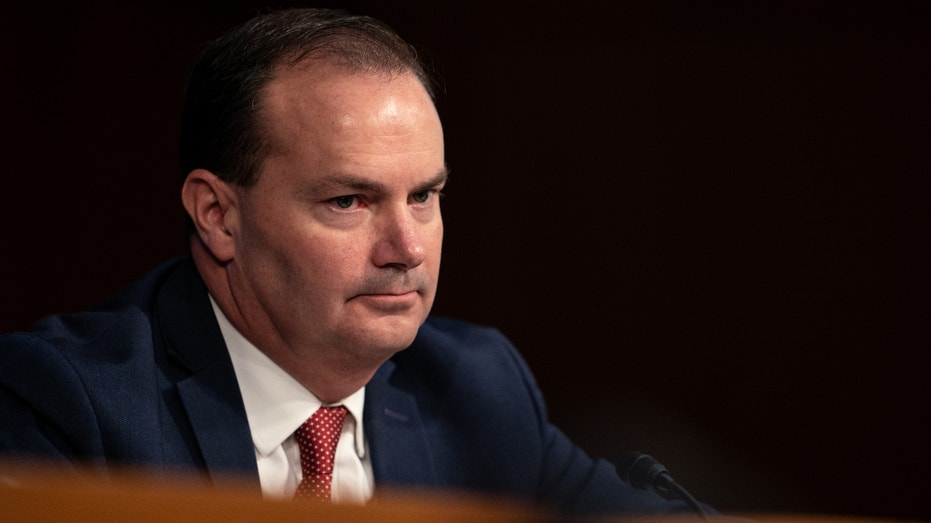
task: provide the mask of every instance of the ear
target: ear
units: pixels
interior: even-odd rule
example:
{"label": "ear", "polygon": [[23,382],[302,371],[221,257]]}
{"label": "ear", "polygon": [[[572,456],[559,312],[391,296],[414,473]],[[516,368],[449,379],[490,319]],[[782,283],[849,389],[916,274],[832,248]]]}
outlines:
{"label": "ear", "polygon": [[233,233],[237,217],[237,207],[236,192],[232,186],[211,172],[203,169],[195,169],[189,173],[182,187],[182,202],[194,225],[195,231],[204,245],[220,263],[225,263],[233,259],[235,254],[235,244]]}

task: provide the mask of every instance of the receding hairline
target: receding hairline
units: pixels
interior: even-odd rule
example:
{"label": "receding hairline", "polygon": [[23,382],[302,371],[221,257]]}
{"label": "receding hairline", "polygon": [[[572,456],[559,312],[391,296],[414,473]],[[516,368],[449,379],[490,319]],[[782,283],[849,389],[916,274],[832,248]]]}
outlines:
{"label": "receding hairline", "polygon": [[414,80],[422,88],[434,111],[436,111],[436,105],[429,88],[415,70],[407,67],[393,71],[378,68],[358,67],[346,64],[338,60],[332,60],[326,56],[309,55],[302,53],[303,58],[296,60],[291,57],[284,57],[272,67],[267,79],[260,88],[256,90],[253,100],[253,115],[256,131],[261,137],[261,157],[256,174],[260,171],[265,159],[277,154],[277,142],[267,104],[270,86],[282,79],[283,75],[289,72],[307,72],[313,74],[315,69],[319,69],[320,81],[325,82],[340,76],[344,78],[358,76],[375,77],[387,82],[406,77]]}
{"label": "receding hairline", "polygon": [[[298,67],[304,64],[318,62],[329,64],[353,73],[364,73],[394,75],[409,73],[417,78],[432,100],[435,100],[433,79],[426,71],[422,58],[415,47],[407,43],[388,27],[384,26],[386,33],[381,36],[390,35],[397,39],[394,47],[374,35],[354,27],[337,28],[311,42],[297,45],[281,53],[272,65],[272,74],[282,67]],[[377,20],[372,21],[381,24]]]}
{"label": "receding hairline", "polygon": [[353,60],[326,50],[297,50],[288,53],[279,58],[271,67],[262,89],[275,80],[282,71],[299,70],[307,70],[318,68],[325,74],[332,72],[343,74],[347,76],[358,75],[384,76],[386,78],[391,78],[409,75],[417,79],[428,95],[433,100],[432,88],[420,72],[413,67],[402,63],[386,65]]}
{"label": "receding hairline", "polygon": [[412,72],[427,93],[435,109],[438,84],[434,76],[434,63],[416,47],[407,42],[384,22],[367,16],[353,14],[343,10],[304,8],[284,8],[262,13],[230,31],[207,46],[194,63],[189,81],[182,118],[180,161],[183,177],[196,168],[205,168],[219,174],[222,179],[243,186],[252,185],[267,149],[264,142],[267,137],[259,113],[269,84],[284,66],[323,60],[353,72],[395,75]]}

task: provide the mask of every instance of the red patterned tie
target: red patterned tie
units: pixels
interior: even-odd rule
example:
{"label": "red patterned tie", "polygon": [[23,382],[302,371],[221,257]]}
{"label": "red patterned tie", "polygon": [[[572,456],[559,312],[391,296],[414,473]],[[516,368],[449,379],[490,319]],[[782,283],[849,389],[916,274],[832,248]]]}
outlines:
{"label": "red patterned tie", "polygon": [[294,496],[295,499],[313,499],[329,502],[331,498],[331,486],[333,475],[335,451],[342,429],[343,422],[347,413],[345,406],[321,407],[294,433],[299,445],[303,478]]}

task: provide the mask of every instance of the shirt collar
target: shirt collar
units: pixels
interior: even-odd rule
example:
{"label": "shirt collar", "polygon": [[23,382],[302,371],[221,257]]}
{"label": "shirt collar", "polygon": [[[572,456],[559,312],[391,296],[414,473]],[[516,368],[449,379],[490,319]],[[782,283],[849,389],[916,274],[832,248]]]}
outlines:
{"label": "shirt collar", "polygon": [[[296,431],[323,403],[241,334],[229,321],[210,295],[210,301],[232,361],[244,404],[255,448],[259,454],[266,456],[272,452]],[[365,458],[365,444],[362,417],[366,387],[362,388],[340,401],[332,404],[345,406],[354,424],[355,450],[360,459]]]}

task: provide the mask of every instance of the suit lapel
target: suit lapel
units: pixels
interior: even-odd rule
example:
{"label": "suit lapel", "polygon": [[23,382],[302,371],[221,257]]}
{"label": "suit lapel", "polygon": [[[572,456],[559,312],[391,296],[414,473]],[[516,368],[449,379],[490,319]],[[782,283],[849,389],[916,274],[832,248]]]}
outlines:
{"label": "suit lapel", "polygon": [[436,485],[439,481],[419,410],[413,395],[392,385],[390,379],[396,364],[390,359],[379,370],[367,386],[364,419],[366,435],[368,439],[376,485],[394,487]]}
{"label": "suit lapel", "polygon": [[158,298],[158,316],[164,348],[174,365],[162,369],[174,383],[208,473],[215,482],[230,478],[230,474],[249,474],[258,485],[258,473],[249,426],[234,369],[210,304],[206,288],[189,259],[185,260],[165,284]]}
{"label": "suit lapel", "polygon": [[177,388],[208,471],[215,482],[227,479],[230,474],[252,472],[257,476],[257,468],[252,439],[238,387],[232,369],[218,363],[205,368],[189,378],[178,383]]}

